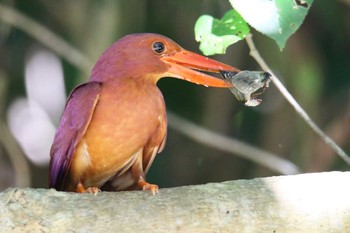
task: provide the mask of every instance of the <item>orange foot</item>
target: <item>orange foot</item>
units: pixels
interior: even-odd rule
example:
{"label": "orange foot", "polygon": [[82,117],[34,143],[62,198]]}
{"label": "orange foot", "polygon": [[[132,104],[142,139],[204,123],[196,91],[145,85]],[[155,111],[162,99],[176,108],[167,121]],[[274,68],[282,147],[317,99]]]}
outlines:
{"label": "orange foot", "polygon": [[144,190],[152,191],[151,192],[154,196],[157,192],[158,193],[159,188],[158,185],[154,184],[151,184],[143,180],[141,180],[138,182],[138,186]]}
{"label": "orange foot", "polygon": [[99,188],[95,187],[88,187],[86,190],[85,187],[80,183],[79,183],[76,188],[76,192],[81,193],[91,193],[95,195],[96,197],[97,193],[101,192],[101,190]]}

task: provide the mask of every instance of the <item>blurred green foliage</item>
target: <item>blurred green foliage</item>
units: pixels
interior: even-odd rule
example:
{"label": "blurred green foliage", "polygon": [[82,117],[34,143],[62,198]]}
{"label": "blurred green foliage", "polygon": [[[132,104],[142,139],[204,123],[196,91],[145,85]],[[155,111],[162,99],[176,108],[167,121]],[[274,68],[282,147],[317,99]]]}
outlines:
{"label": "blurred green foliage", "polygon": [[[315,1],[301,28],[290,39],[282,53],[271,40],[253,31],[255,42],[263,57],[284,82],[295,97],[317,123],[348,152],[350,151],[350,80],[349,76],[350,58],[350,0],[337,0],[333,1]],[[34,0],[30,1],[6,0],[1,3],[12,7],[40,23],[62,37],[95,61],[108,46],[125,34],[143,32],[154,32],[166,35],[187,49],[198,53],[198,44],[194,39],[193,29],[197,18],[204,13],[219,18],[231,7],[227,0],[194,0],[190,1],[152,0],[143,0],[95,1],[91,0],[71,1],[67,0],[55,1]],[[311,131],[273,87],[266,91],[262,105],[253,109],[246,107],[236,101],[229,90],[211,89],[172,79],[163,79],[158,85],[162,91],[169,110],[214,131],[248,142],[256,146],[280,155],[296,163],[305,171],[349,170],[347,166]],[[275,175],[273,172],[251,162],[194,142],[170,129],[166,149],[157,157],[148,175],[149,182],[157,183],[162,187],[195,184],[261,176]],[[26,95],[24,85],[24,66],[26,54],[30,48],[38,42],[20,30],[9,26],[0,21],[0,97],[1,121],[6,124],[6,110],[14,99]],[[245,70],[259,70],[253,59],[249,57],[247,45],[242,41],[228,48],[226,55],[215,56],[216,59]],[[16,185],[13,180],[14,172],[5,146],[0,141],[0,190]],[[67,94],[77,84],[87,80],[88,76],[75,67],[63,60]],[[38,167],[31,164],[32,187],[47,187],[47,167]]]}

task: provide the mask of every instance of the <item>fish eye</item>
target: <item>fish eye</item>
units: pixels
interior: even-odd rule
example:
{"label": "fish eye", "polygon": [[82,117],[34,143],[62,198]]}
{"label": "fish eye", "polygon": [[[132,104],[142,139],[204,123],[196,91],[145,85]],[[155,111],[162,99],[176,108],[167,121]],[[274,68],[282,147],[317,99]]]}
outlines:
{"label": "fish eye", "polygon": [[153,43],[152,47],[153,51],[157,53],[158,54],[160,54],[164,52],[165,51],[165,47],[164,43],[160,42],[157,42]]}

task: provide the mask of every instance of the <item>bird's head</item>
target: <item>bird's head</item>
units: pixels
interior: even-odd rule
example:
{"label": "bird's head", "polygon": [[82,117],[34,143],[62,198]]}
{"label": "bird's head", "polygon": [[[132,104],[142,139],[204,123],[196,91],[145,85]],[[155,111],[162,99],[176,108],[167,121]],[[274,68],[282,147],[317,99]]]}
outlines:
{"label": "bird's head", "polygon": [[209,73],[218,73],[221,71],[228,71],[239,72],[239,70],[233,67],[186,50],[170,39],[162,35],[147,33],[142,34],[136,34],[128,35],[122,38],[115,43],[100,57],[95,66],[92,73],[91,80],[101,81],[101,80],[121,77],[134,78],[139,78],[148,79],[155,83],[162,77],[172,77],[186,80],[190,82],[207,86],[220,87],[227,87],[229,84],[222,80],[208,74]]}

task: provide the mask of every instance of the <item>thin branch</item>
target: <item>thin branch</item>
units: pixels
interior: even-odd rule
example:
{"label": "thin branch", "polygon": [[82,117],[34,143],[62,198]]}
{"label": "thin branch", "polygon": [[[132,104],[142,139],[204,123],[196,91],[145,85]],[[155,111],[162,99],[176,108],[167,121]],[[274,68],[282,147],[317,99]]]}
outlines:
{"label": "thin branch", "polygon": [[[267,167],[282,174],[295,174],[300,172],[298,168],[292,163],[267,152],[258,149],[252,146],[222,135],[214,133],[206,129],[191,123],[173,114],[169,114],[169,126],[186,135],[196,141],[203,143],[207,145],[245,158]],[[68,43],[59,36],[51,32],[50,30],[15,10],[4,6],[0,3],[0,20],[24,31],[51,49],[64,58],[73,65],[84,72],[88,69],[92,67],[92,63],[90,59],[77,49]],[[189,132],[188,128],[192,128]]]}
{"label": "thin branch", "polygon": [[301,173],[299,169],[296,165],[289,161],[281,158],[271,153],[262,150],[253,146],[232,138],[229,138],[220,134],[211,131],[190,122],[168,111],[167,115],[169,120],[169,127],[185,135],[193,140],[219,150],[231,153],[232,155],[239,156],[246,159],[250,160],[256,163],[264,166],[268,168],[281,174],[289,175]]}
{"label": "thin branch", "polygon": [[0,143],[2,144],[6,151],[9,156],[8,156],[14,169],[15,177],[15,181],[16,187],[30,187],[31,181],[31,176],[29,164],[23,153],[18,145],[15,141],[8,128],[2,120],[0,118]]}
{"label": "thin branch", "polygon": [[18,28],[22,30],[52,50],[59,55],[63,57],[70,63],[77,67],[85,73],[87,73],[93,68],[93,63],[82,54],[75,48],[69,44],[64,40],[48,29],[40,24],[12,8],[6,6],[0,3],[0,20],[10,25]]}
{"label": "thin branch", "polygon": [[349,165],[350,165],[350,157],[346,154],[344,150],[337,145],[332,139],[321,130],[294,98],[288,91],[277,77],[268,66],[260,55],[258,50],[256,48],[252,38],[251,34],[246,35],[246,41],[250,49],[250,54],[256,61],[260,65],[263,70],[269,72],[272,76],[271,78],[273,83],[275,84],[277,88],[281,93],[293,107],[297,113],[307,124],[317,135],[319,135],[322,140],[331,147],[333,151]]}

